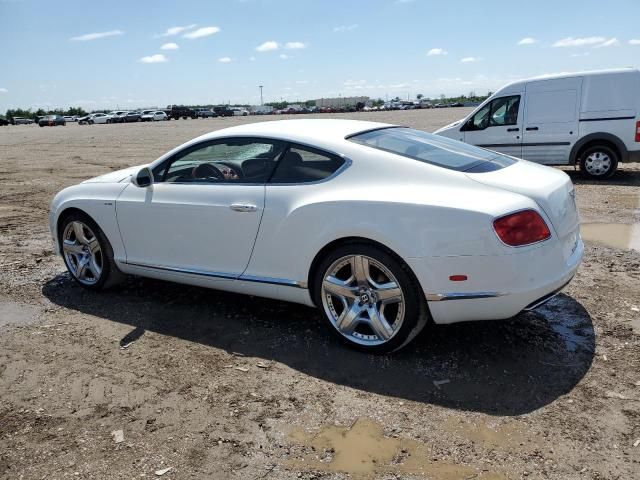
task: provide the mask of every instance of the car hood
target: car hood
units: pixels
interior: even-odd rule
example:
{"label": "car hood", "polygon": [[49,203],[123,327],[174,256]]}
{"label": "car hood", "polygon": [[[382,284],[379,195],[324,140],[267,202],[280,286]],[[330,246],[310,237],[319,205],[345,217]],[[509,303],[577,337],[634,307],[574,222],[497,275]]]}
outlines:
{"label": "car hood", "polygon": [[521,194],[534,200],[543,210],[549,218],[559,236],[563,237],[575,231],[579,223],[579,217],[576,205],[574,187],[567,174],[559,170],[519,159],[516,163],[496,171],[481,173],[465,173],[467,177],[482,184]]}
{"label": "car hood", "polygon": [[86,180],[81,183],[118,183],[128,179],[135,173],[141,169],[145,165],[130,167],[115,171],[102,175]]}
{"label": "car hood", "polygon": [[434,134],[438,134],[438,133],[449,129],[456,126],[460,125],[461,123],[464,119],[461,119],[456,121],[442,127],[438,129],[433,132]]}

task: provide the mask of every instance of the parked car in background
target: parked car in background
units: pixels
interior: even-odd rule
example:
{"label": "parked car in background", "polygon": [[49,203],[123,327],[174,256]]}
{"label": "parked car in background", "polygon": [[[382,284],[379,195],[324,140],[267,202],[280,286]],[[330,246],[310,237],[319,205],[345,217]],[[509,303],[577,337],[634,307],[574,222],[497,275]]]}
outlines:
{"label": "parked car in background", "polygon": [[94,113],[90,115],[89,116],[86,122],[90,125],[97,124],[106,124],[110,118],[108,114],[102,113]]}
{"label": "parked car in background", "polygon": [[38,124],[40,127],[51,126],[65,126],[66,122],[64,117],[60,115],[47,115],[39,120]]}
{"label": "parked car in background", "polygon": [[77,117],[75,116],[65,116],[62,118],[64,118],[66,122],[75,122],[77,121]]}
{"label": "parked car in background", "polygon": [[181,118],[186,119],[190,118],[194,119],[198,118],[196,111],[192,108],[180,105],[170,105],[164,111],[168,119],[173,119],[177,120]]}
{"label": "parked car in background", "polygon": [[213,109],[215,113],[219,116],[226,117],[235,115],[234,114],[234,113],[228,106],[224,105],[220,106],[215,106]]}
{"label": "parked car in background", "polygon": [[115,284],[130,274],[317,306],[326,326],[347,345],[371,353],[393,352],[407,345],[426,325],[510,318],[522,311],[532,310],[552,298],[573,278],[584,252],[572,182],[565,172],[413,129],[374,122],[308,119],[255,123],[219,130],[189,141],[147,165],[111,172],[62,190],[51,203],[50,232],[70,274],[83,287],[96,291]]}
{"label": "parked car in background", "polygon": [[146,114],[141,115],[141,121],[162,121],[167,120],[169,119],[167,115],[164,111],[153,111],[153,112]]}
{"label": "parked car in background", "polygon": [[242,108],[236,107],[234,107],[230,109],[233,113],[233,116],[245,116],[249,115],[249,114],[248,110]]}
{"label": "parked car in background", "polygon": [[465,118],[437,130],[437,134],[535,162],[550,165],[579,165],[583,176],[594,179],[605,179],[614,174],[619,162],[640,162],[640,70],[629,68],[538,77],[515,82],[503,87]]}
{"label": "parked car in background", "polygon": [[124,121],[124,115],[128,112],[124,111],[114,111],[107,114],[109,118],[107,119],[107,123],[123,123]]}
{"label": "parked car in background", "polygon": [[213,110],[204,108],[197,108],[196,110],[195,108],[196,116],[199,118],[213,118],[218,116]]}
{"label": "parked car in background", "polygon": [[143,121],[141,119],[142,113],[137,111],[130,111],[132,112],[127,112],[123,117],[124,122],[127,123]]}
{"label": "parked car in background", "polygon": [[3,116],[0,116],[0,126],[4,126],[9,125],[9,121]]}
{"label": "parked car in background", "polygon": [[32,119],[23,117],[13,117],[11,120],[11,124],[14,125],[27,125],[35,123]]}

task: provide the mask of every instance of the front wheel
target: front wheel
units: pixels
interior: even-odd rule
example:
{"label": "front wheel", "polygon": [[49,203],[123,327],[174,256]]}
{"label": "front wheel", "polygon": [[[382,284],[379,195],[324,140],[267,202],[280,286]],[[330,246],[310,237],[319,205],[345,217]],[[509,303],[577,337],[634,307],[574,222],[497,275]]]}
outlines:
{"label": "front wheel", "polygon": [[83,287],[92,290],[99,290],[113,286],[124,279],[124,275],[116,266],[111,245],[99,226],[86,214],[79,212],[75,212],[66,217],[59,228],[59,243],[66,267],[73,278]]}
{"label": "front wheel", "polygon": [[617,152],[607,145],[594,145],[585,149],[580,156],[580,169],[583,176],[590,179],[602,180],[611,177],[615,172],[619,161]]}
{"label": "front wheel", "polygon": [[353,348],[370,353],[388,353],[404,347],[424,328],[429,317],[426,302],[416,279],[406,264],[380,248],[365,244],[349,244],[338,248],[327,255],[318,266],[314,280],[314,299],[324,316],[331,331],[342,341]]}

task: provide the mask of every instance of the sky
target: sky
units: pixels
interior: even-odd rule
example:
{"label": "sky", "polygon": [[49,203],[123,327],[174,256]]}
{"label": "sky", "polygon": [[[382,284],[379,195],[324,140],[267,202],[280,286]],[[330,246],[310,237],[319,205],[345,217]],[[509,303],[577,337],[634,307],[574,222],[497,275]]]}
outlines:
{"label": "sky", "polygon": [[502,1],[362,0],[140,0],[78,1],[0,0],[0,113],[9,108],[46,108],[80,106],[90,109],[161,107],[171,104],[260,104],[259,85],[263,85],[264,102],[286,100],[291,102],[326,97],[365,95],[376,98],[454,95],[493,91],[512,80],[546,74],[640,65],[640,0],[538,0],[527,2]]}

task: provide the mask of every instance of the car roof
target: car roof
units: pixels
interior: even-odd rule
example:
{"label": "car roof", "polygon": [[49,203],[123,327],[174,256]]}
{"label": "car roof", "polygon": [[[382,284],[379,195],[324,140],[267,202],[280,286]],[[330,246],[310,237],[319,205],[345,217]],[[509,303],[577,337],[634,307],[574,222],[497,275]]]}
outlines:
{"label": "car roof", "polygon": [[243,136],[252,136],[276,138],[294,142],[312,143],[337,142],[351,135],[370,130],[395,126],[391,124],[367,121],[340,119],[296,119],[294,120],[282,120],[250,123],[227,128],[204,135],[200,140],[238,135]]}

